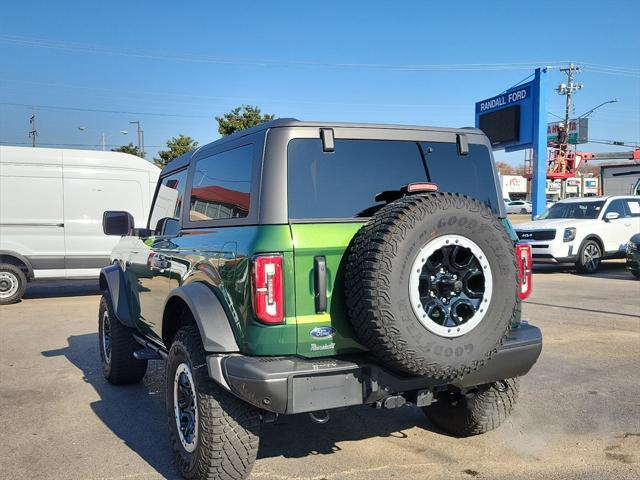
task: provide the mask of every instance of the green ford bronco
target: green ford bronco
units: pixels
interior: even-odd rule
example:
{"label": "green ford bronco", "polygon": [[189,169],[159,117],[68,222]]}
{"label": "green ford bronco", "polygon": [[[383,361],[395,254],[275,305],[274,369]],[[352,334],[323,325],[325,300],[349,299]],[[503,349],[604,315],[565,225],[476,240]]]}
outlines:
{"label": "green ford bronco", "polygon": [[531,289],[531,251],[517,239],[506,217],[489,142],[480,130],[381,125],[301,122],[293,119],[279,119],[221,139],[173,160],[161,173],[146,229],[136,229],[128,212],[104,212],[104,233],[123,237],[112,253],[112,264],[101,271],[100,284],[104,291],[99,310],[99,342],[104,375],[113,385],[140,382],[151,359],[166,359],[166,411],[176,466],[184,477],[200,479],[239,479],[248,476],[258,449],[261,424],[284,414],[309,413],[313,421],[324,424],[333,409],[365,404],[375,408],[420,407],[435,425],[457,436],[480,434],[498,426],[512,410],[518,391],[518,377],[527,373],[540,355],[542,344],[541,330],[520,320],[520,305]]}

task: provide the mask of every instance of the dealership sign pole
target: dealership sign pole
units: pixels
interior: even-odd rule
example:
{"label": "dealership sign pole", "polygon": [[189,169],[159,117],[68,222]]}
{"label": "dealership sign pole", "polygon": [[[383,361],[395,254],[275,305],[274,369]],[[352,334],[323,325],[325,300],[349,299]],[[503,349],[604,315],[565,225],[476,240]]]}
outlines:
{"label": "dealership sign pole", "polygon": [[504,149],[508,152],[529,149],[533,150],[532,200],[533,204],[532,214],[534,217],[544,212],[546,201],[545,189],[546,183],[547,139],[546,98],[547,68],[537,68],[534,74],[534,79],[530,82],[516,86],[498,95],[476,103],[476,112],[475,118],[476,128],[480,128],[488,137],[491,142],[493,149]]}
{"label": "dealership sign pole", "polygon": [[547,118],[546,107],[547,101],[546,94],[547,70],[538,68],[535,72],[534,81],[533,138],[533,160],[532,183],[531,191],[532,193],[532,217],[534,218],[543,213],[546,207],[546,191],[547,151]]}

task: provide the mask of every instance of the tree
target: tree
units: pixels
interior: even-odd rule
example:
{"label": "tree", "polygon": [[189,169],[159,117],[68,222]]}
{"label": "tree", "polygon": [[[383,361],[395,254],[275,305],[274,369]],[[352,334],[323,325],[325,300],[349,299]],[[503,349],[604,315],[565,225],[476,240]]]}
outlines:
{"label": "tree", "polygon": [[499,174],[504,175],[512,175],[514,171],[513,167],[506,163],[505,162],[497,161],[496,164],[496,170],[497,168]]}
{"label": "tree", "polygon": [[180,134],[177,136],[172,138],[166,142],[168,149],[158,152],[159,158],[154,158],[154,162],[158,167],[162,168],[168,164],[172,160],[188,152],[193,150],[198,146],[198,142],[191,138],[191,137]]}
{"label": "tree", "polygon": [[111,149],[111,151],[115,152],[119,152],[131,154],[140,157],[142,157],[141,153],[138,147],[132,143],[127,144],[129,145],[125,145],[115,148]]}
{"label": "tree", "polygon": [[243,105],[234,109],[220,117],[214,117],[219,124],[218,131],[222,136],[229,135],[237,131],[247,129],[265,122],[275,119],[275,115],[271,114],[261,114],[261,110],[257,106],[247,105]]}

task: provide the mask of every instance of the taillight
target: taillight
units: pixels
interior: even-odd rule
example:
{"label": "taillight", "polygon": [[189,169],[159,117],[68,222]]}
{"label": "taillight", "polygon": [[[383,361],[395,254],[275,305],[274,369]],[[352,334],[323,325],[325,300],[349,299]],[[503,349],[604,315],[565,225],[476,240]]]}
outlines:
{"label": "taillight", "polygon": [[283,323],[284,315],[284,300],[283,277],[282,269],[283,261],[282,256],[277,254],[268,254],[266,255],[258,255],[253,258],[252,279],[252,299],[254,312],[258,320],[267,324],[279,324]]}
{"label": "taillight", "polygon": [[532,290],[532,260],[531,245],[524,243],[518,243],[516,246],[516,252],[518,267],[518,296],[520,299],[524,299],[528,297]]}

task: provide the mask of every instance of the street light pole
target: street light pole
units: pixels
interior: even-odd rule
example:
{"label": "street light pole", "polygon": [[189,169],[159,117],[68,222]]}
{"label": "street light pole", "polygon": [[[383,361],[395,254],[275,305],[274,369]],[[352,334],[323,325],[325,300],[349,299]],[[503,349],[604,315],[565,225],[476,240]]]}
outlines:
{"label": "street light pole", "polygon": [[[106,151],[107,147],[106,137],[106,133],[104,132],[100,132],[101,142],[101,147],[102,151]],[[86,126],[79,126],[77,127],[79,131],[83,132],[87,131],[87,130]],[[121,130],[118,132],[126,136],[129,132],[127,130]]]}
{"label": "street light pole", "polygon": [[142,158],[146,157],[145,156],[144,147],[144,132],[141,127],[140,121],[131,121],[128,123],[133,124],[137,125],[138,150]]}
{"label": "street light pole", "polygon": [[618,100],[616,99],[611,99],[613,100],[606,101],[589,110],[583,114],[577,117],[578,119],[585,118],[586,118],[598,109],[605,105],[618,102]]}

